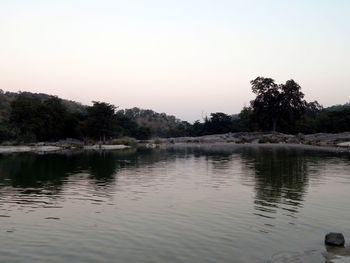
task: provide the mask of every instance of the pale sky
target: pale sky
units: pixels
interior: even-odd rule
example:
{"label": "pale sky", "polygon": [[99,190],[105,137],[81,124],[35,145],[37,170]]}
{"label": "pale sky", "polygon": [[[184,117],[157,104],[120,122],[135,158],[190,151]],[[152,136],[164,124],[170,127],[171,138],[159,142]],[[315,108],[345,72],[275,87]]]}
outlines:
{"label": "pale sky", "polygon": [[292,78],[300,84],[308,102],[315,100],[325,106],[350,102],[350,0],[244,0],[240,1],[228,0],[178,0],[174,1],[158,0],[94,0],[0,0],[0,88],[6,91],[26,91],[46,93],[90,105],[93,100],[111,103],[123,109],[136,106],[170,114],[191,122],[213,112],[237,113],[254,98],[249,82],[257,76],[272,77],[278,84]]}

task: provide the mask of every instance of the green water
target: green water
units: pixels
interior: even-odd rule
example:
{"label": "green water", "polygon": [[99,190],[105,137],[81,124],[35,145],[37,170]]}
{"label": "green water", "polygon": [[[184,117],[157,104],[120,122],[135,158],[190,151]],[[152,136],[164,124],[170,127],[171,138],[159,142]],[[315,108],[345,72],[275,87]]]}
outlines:
{"label": "green water", "polygon": [[[343,232],[346,238],[350,239],[350,157],[346,156],[289,149],[267,148],[196,148],[175,149],[137,149],[122,151],[74,153],[66,154],[18,154],[0,155],[0,262],[202,262],[287,262],[296,255],[314,254],[317,260],[325,249],[323,242],[324,235],[331,231]],[[292,259],[288,262],[303,262],[300,255],[298,261]]]}

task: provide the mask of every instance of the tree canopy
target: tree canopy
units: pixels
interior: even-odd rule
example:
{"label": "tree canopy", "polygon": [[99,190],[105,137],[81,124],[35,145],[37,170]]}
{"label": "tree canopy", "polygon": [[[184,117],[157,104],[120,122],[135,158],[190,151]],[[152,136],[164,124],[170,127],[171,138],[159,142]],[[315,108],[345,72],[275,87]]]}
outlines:
{"label": "tree canopy", "polygon": [[289,80],[284,84],[277,85],[273,79],[261,77],[258,77],[251,81],[252,91],[256,94],[256,98],[251,103],[252,108],[253,110],[254,118],[262,130],[269,130],[276,131],[276,129],[288,126],[290,127],[295,125],[296,120],[302,115],[306,107],[306,101],[303,101],[304,95],[301,91],[301,87],[293,80]]}
{"label": "tree canopy", "polygon": [[312,102],[305,102],[300,85],[293,80],[289,80],[282,84],[276,84],[274,80],[270,78],[259,77],[251,81],[253,93],[257,96],[249,106],[243,108],[239,114],[230,115],[222,112],[215,112],[206,117],[202,121],[198,120],[192,123],[180,120],[173,116],[148,110],[136,108],[116,111],[118,107],[105,102],[93,102],[93,106],[87,106],[71,101],[64,100],[54,96],[24,92],[17,93],[0,91],[0,142],[9,141],[27,142],[46,141],[53,141],[68,138],[74,138],[84,140],[106,140],[128,136],[143,140],[148,139],[154,136],[165,137],[198,136],[231,132],[269,131],[273,130],[289,134],[327,132],[332,133],[350,131],[350,103],[324,108],[316,101]]}

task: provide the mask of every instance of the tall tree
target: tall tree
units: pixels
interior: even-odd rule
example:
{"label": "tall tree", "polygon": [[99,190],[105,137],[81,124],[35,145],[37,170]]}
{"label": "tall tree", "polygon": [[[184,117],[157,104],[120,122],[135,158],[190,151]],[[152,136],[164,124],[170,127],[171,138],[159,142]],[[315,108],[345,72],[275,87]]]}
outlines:
{"label": "tall tree", "polygon": [[94,101],[92,106],[88,108],[88,113],[86,123],[87,121],[87,135],[95,139],[105,139],[106,137],[110,137],[114,136],[115,128],[116,128],[115,124],[115,111],[116,107],[113,105],[107,103]]}
{"label": "tall tree", "polygon": [[218,113],[211,113],[210,118],[205,120],[205,128],[208,134],[220,134],[230,132],[232,129],[232,117],[226,114],[221,112],[216,112]]}
{"label": "tall tree", "polygon": [[19,95],[11,104],[11,109],[12,107],[10,118],[10,123],[16,127],[21,138],[26,141],[35,141],[38,136],[42,122],[39,115],[41,104],[41,100],[34,98],[30,98],[23,95]]}
{"label": "tall tree", "polygon": [[304,95],[301,91],[301,87],[293,80],[289,80],[284,84],[277,85],[272,78],[257,77],[257,78],[251,81],[252,90],[257,96],[251,103],[251,104],[255,118],[262,129],[276,131],[278,126],[283,126],[288,127],[288,129],[295,125],[296,120],[299,119],[306,107],[306,103],[303,99]]}
{"label": "tall tree", "polygon": [[255,119],[258,123],[260,128],[265,129],[271,128],[274,132],[276,129],[278,120],[281,114],[281,95],[278,86],[272,78],[258,77],[251,81],[252,89],[253,93],[257,95],[255,99],[251,103]]}
{"label": "tall tree", "polygon": [[12,109],[10,119],[11,124],[17,128],[21,139],[25,141],[48,140],[58,140],[67,137],[71,137],[75,135],[73,131],[78,122],[72,118],[72,114],[67,111],[66,107],[62,104],[62,100],[56,97],[52,96],[42,101],[37,98],[29,97],[24,94],[20,94],[11,104]]}

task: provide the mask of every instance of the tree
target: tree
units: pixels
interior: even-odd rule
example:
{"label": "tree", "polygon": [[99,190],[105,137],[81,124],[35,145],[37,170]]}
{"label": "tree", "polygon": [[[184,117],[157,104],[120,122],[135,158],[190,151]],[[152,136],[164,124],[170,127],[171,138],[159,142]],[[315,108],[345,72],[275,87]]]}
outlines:
{"label": "tree", "polygon": [[106,103],[93,101],[93,106],[89,107],[87,111],[88,111],[86,123],[86,129],[87,135],[95,139],[104,139],[108,137],[114,136],[115,128],[115,112],[116,106]]}
{"label": "tree", "polygon": [[238,131],[242,131],[246,132],[255,131],[256,129],[256,122],[253,121],[253,109],[250,107],[243,107],[243,108],[239,114],[236,122],[237,124],[236,130]]}
{"label": "tree", "polygon": [[202,123],[198,120],[196,120],[191,127],[190,134],[190,136],[200,136],[204,134],[204,124]]}
{"label": "tree", "polygon": [[40,119],[39,114],[41,103],[39,99],[34,98],[30,98],[23,95],[19,95],[11,104],[11,108],[10,123],[15,126],[18,130],[20,136],[22,140],[29,141],[35,141],[38,136],[38,132],[42,123]]}
{"label": "tree", "polygon": [[52,96],[42,101],[40,99],[21,94],[11,104],[12,109],[10,119],[10,123],[17,128],[21,139],[25,141],[48,140],[57,140],[62,138],[75,136],[74,130],[77,125],[77,120],[73,118],[73,114],[68,112],[66,108],[62,103],[62,100],[56,97]]}
{"label": "tree", "polygon": [[257,96],[251,103],[253,110],[254,118],[257,122],[260,128],[264,130],[269,130],[276,131],[279,126],[283,126],[287,129],[294,125],[296,120],[301,116],[306,106],[306,103],[303,99],[304,95],[300,90],[300,86],[293,80],[289,80],[284,84],[277,85],[272,78],[257,77],[257,78],[251,81],[252,90]]}
{"label": "tree", "polygon": [[210,118],[205,120],[205,128],[209,135],[210,134],[221,134],[230,132],[232,129],[232,117],[226,114],[221,112],[216,112],[218,113],[211,113]]}
{"label": "tree", "polygon": [[304,113],[301,117],[296,123],[296,130],[299,132],[305,133],[307,134],[314,133],[318,131],[317,126],[317,121],[321,111],[324,108],[316,101],[312,101],[314,102],[307,103],[306,106]]}
{"label": "tree", "polygon": [[151,138],[153,133],[152,129],[150,127],[146,126],[140,126],[142,127],[138,127],[136,131],[135,137],[140,140],[146,140]]}

